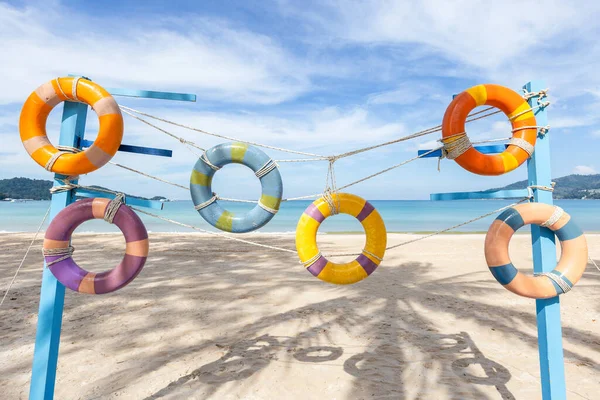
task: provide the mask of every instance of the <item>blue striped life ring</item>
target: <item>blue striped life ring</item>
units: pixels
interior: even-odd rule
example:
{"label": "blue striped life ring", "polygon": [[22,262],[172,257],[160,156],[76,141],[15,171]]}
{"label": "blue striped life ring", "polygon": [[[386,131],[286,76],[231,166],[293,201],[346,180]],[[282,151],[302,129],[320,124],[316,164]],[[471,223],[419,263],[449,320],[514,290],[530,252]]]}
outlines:
{"label": "blue striped life ring", "polygon": [[[190,180],[190,186],[191,196],[196,209],[203,218],[211,225],[221,230],[236,233],[244,233],[258,229],[268,223],[278,211],[281,201],[283,189],[282,179],[276,164],[267,154],[255,147],[244,143],[232,142],[218,145],[206,151],[195,164]],[[260,180],[262,189],[262,195],[257,205],[250,211],[241,215],[237,215],[221,207],[211,187],[213,176],[217,170],[230,163],[237,163],[242,164],[252,169]]]}

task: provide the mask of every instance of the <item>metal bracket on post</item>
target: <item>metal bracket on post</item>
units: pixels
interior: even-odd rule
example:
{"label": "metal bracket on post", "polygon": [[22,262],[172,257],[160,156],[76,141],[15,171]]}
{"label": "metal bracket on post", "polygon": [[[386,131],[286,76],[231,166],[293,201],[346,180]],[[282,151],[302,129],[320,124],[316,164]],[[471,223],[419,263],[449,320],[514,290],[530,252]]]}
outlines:
{"label": "metal bracket on post", "polygon": [[[39,307],[29,398],[33,400],[50,400],[54,398],[54,393],[64,304],[65,288],[54,276],[44,264]],[[64,105],[59,141],[59,145],[74,147],[80,149],[91,144],[83,138],[88,107],[86,104],[66,101]],[[91,189],[76,188],[72,190],[52,194],[50,221],[64,208],[75,201],[75,197],[114,197],[109,194]],[[134,90],[126,89],[110,89],[109,93],[116,95],[168,100],[195,101],[197,96],[190,94]],[[128,152],[167,157],[172,157],[172,151],[168,150],[126,145],[122,145],[118,150]],[[162,209],[162,202],[143,199],[128,195],[125,199],[126,204]],[[61,185],[66,176],[55,174],[54,186]],[[71,182],[77,183],[75,179]]]}
{"label": "metal bracket on post", "polygon": [[[542,400],[561,400],[566,399],[566,392],[559,296],[548,299],[536,300],[536,310],[538,334],[538,346],[540,361]],[[532,225],[531,230],[534,268],[534,273],[549,272],[556,266],[556,257],[555,238],[554,234],[550,229]],[[551,172],[549,136],[540,134],[537,140],[534,153],[527,163],[528,171],[528,186],[551,186]],[[475,199],[499,199],[524,198],[529,196],[529,189],[518,189],[516,190],[491,190],[476,192],[438,193],[429,195],[432,201]],[[533,189],[533,201],[552,205],[552,192]],[[544,106],[534,110],[537,126],[547,126],[547,114]],[[491,146],[475,146],[476,149],[485,154],[499,153],[504,151],[506,145],[493,145]],[[529,92],[538,92],[547,88],[543,81],[533,81],[523,86]],[[533,96],[527,100],[531,107],[538,106],[537,102],[538,96]],[[442,150],[422,156],[424,158],[439,158]],[[419,156],[430,150],[419,150]]]}

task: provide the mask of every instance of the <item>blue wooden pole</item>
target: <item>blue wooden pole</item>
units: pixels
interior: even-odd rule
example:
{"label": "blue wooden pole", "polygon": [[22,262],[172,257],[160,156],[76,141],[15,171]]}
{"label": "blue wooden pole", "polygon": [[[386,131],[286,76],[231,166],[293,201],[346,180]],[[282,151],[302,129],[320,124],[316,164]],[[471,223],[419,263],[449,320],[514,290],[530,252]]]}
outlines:
{"label": "blue wooden pole", "polygon": [[[557,400],[566,399],[566,392],[559,296],[549,299],[536,300],[538,339],[542,396],[544,400]],[[555,268],[557,261],[554,234],[550,229],[532,225],[531,229],[533,253],[534,273],[549,272]],[[534,154],[528,162],[528,179],[529,185],[551,186],[551,179],[549,134],[538,136]],[[534,189],[534,202],[553,204],[552,192]],[[528,92],[537,92],[546,88],[544,81],[533,81],[523,86]],[[546,109],[542,108],[535,111],[537,126],[546,126],[548,122]],[[529,100],[529,104],[533,107],[537,106],[538,97],[534,97]]]}
{"label": "blue wooden pole", "polygon": [[[44,399],[53,399],[61,330],[65,288],[54,276],[44,264],[34,354],[29,398],[33,400]],[[83,137],[87,112],[87,104],[71,102],[65,102],[63,111],[59,142],[60,145],[69,146],[80,148],[80,141]],[[65,207],[74,201],[74,191],[67,191],[52,195],[50,221]],[[62,184],[56,179],[63,179],[63,175],[55,175],[55,186]]]}
{"label": "blue wooden pole", "polygon": [[[50,400],[54,398],[54,393],[64,302],[65,288],[44,265],[42,280],[40,300],[29,398],[33,400]],[[87,111],[87,104],[71,102],[65,102],[63,112],[59,141],[60,145],[75,147],[80,149],[90,142],[84,140],[84,134]],[[126,96],[169,100],[196,101],[196,95],[189,94],[123,89],[110,89],[111,94]],[[50,221],[64,208],[75,201],[75,190],[52,194]],[[118,150],[150,155],[171,157],[173,153],[169,150],[123,145]],[[162,209],[162,203],[129,196],[127,200],[131,204],[158,209]],[[109,197],[104,193],[85,189],[81,189],[80,196]],[[62,185],[61,180],[66,177],[56,174],[54,186]],[[77,184],[77,179],[71,181]]]}

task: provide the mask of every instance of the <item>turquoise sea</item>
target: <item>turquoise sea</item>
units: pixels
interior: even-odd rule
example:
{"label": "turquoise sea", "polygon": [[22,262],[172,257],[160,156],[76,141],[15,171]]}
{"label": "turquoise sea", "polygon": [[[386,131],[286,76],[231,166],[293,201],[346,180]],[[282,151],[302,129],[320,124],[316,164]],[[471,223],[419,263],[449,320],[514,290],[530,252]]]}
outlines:
{"label": "turquoise sea", "polygon": [[[371,202],[381,214],[389,232],[427,232],[440,230],[484,214],[511,203],[511,201],[496,200],[432,201],[375,200]],[[0,232],[35,232],[50,203],[49,201],[31,201],[19,203],[0,202]],[[600,232],[600,200],[559,200],[555,203],[565,209],[586,232]],[[291,233],[295,231],[298,218],[311,201],[294,201],[282,204],[280,212],[264,227],[257,232],[265,233]],[[174,220],[209,230],[215,230],[206,223],[194,209],[191,201],[165,202],[163,211],[153,210],[149,211]],[[320,229],[320,233],[347,232],[359,232],[363,229],[358,221],[348,215],[337,215],[324,221]],[[149,232],[189,232],[193,230],[140,214]],[[79,227],[77,232],[116,232],[117,228],[102,221],[90,221]],[[456,232],[482,232],[487,230],[494,216],[490,216],[457,229]],[[226,203],[225,207],[234,212],[242,212],[253,206],[248,204]]]}

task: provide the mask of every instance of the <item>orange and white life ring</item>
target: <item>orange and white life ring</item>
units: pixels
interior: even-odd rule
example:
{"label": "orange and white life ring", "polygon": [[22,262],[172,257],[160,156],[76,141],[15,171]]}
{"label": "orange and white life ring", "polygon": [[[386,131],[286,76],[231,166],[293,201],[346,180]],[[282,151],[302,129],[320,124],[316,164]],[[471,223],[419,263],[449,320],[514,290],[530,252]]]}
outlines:
{"label": "orange and white life ring", "polygon": [[[554,297],[570,290],[580,279],[587,265],[588,255],[587,242],[581,230],[566,212],[559,207],[538,203],[527,203],[512,207],[501,213],[491,225],[485,239],[485,257],[490,270],[497,281],[510,291],[525,297],[540,299]],[[518,271],[511,262],[508,251],[510,240],[517,229],[528,224],[535,224],[550,228],[559,240],[561,245],[562,254],[556,267],[553,271],[535,276],[528,276]]]}
{"label": "orange and white life ring", "polygon": [[[120,146],[123,134],[123,121],[121,112],[114,98],[104,89],[95,83],[83,78],[73,77],[64,77],[55,79],[40,86],[28,97],[21,111],[19,127],[21,139],[25,148],[32,158],[40,165],[53,172],[66,175],[77,175],[89,173],[105,165],[114,155]],[[74,154],[59,150],[49,141],[46,131],[46,120],[52,109],[62,101],[77,101],[85,103],[92,107],[99,119],[99,132],[93,145],[84,151]]]}
{"label": "orange and white life ring", "polygon": [[[481,175],[500,175],[515,169],[528,159],[533,152],[537,137],[536,119],[530,106],[521,95],[510,89],[502,86],[491,84],[484,84],[470,88],[456,96],[446,110],[442,124],[442,141],[448,153],[448,158],[453,159],[461,166],[471,172]],[[482,105],[487,105],[499,108],[510,119],[513,134],[508,147],[505,151],[499,154],[484,154],[472,147],[465,130],[465,123],[470,112],[475,108]]]}

